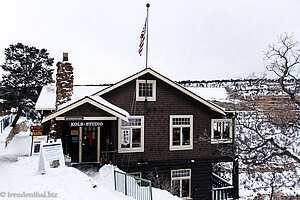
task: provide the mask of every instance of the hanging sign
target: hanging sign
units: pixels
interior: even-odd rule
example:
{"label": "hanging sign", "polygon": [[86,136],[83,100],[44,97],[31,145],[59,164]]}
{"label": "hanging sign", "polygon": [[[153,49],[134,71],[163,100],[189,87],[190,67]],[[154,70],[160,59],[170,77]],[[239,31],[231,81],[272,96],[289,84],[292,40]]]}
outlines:
{"label": "hanging sign", "polygon": [[30,128],[32,135],[42,135],[42,134],[44,130],[44,126],[31,126]]}
{"label": "hanging sign", "polygon": [[44,174],[48,172],[51,168],[56,168],[65,167],[65,163],[63,153],[61,140],[59,138],[56,142],[50,143],[42,143],[41,146],[41,150],[39,160],[38,172]]}
{"label": "hanging sign", "polygon": [[103,126],[103,122],[70,122],[69,125],[71,127],[77,127],[88,126],[92,127],[92,126],[96,127],[99,126]]}
{"label": "hanging sign", "polygon": [[43,132],[44,130],[44,126],[31,126],[30,128],[31,132]]}
{"label": "hanging sign", "polygon": [[30,152],[31,157],[33,155],[39,155],[40,151],[40,147],[42,142],[47,142],[47,140],[48,136],[46,135],[42,135],[38,136],[32,135],[31,150],[31,154]]}
{"label": "hanging sign", "polygon": [[130,129],[122,129],[121,132],[121,143],[122,145],[126,145],[130,144]]}
{"label": "hanging sign", "polygon": [[71,130],[71,136],[76,136],[74,135],[78,136],[79,135],[79,131],[77,130]]}

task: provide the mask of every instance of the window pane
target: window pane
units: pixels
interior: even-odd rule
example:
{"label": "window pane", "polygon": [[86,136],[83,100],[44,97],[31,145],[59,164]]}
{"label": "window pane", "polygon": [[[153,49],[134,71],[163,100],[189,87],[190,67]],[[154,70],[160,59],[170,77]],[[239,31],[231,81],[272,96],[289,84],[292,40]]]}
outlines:
{"label": "window pane", "polygon": [[141,129],[132,129],[132,145],[133,149],[135,147],[141,147]]}
{"label": "window pane", "polygon": [[179,170],[173,170],[171,176],[172,174],[172,178],[181,177],[186,177],[190,176],[190,170],[188,169],[183,169]]}
{"label": "window pane", "polygon": [[173,128],[173,146],[179,146],[180,144],[180,128]]}
{"label": "window pane", "polygon": [[152,97],[153,95],[152,94],[153,88],[152,84],[153,85],[152,83],[147,83],[147,95],[148,97]]}
{"label": "window pane", "polygon": [[182,197],[189,197],[190,183],[189,185],[190,180],[188,179],[183,179],[182,182]]}
{"label": "window pane", "polygon": [[121,148],[130,148],[130,129],[121,129]]}
{"label": "window pane", "polygon": [[183,141],[182,145],[190,145],[190,128],[188,127],[183,127],[182,130],[182,143]]}
{"label": "window pane", "polygon": [[146,91],[145,88],[146,87],[145,83],[139,83],[139,96],[141,97],[145,97],[146,93],[144,92]]}
{"label": "window pane", "polygon": [[214,139],[221,139],[221,122],[214,122]]}
{"label": "window pane", "polygon": [[190,118],[173,118],[172,121],[173,119],[172,124],[175,125],[190,125]]}
{"label": "window pane", "polygon": [[172,180],[172,194],[177,196],[180,197],[180,180]]}
{"label": "window pane", "polygon": [[224,121],[223,128],[223,138],[225,139],[229,139],[230,137],[229,132],[230,134],[230,124],[231,126],[230,122],[226,121],[225,123]]}
{"label": "window pane", "polygon": [[[152,97],[153,95],[153,83],[139,83],[139,96],[142,97]],[[146,86],[147,84],[147,88]]]}
{"label": "window pane", "polygon": [[121,126],[141,126],[141,119],[139,118],[135,118],[133,119],[129,119],[129,122],[127,122],[123,120],[122,121]]}

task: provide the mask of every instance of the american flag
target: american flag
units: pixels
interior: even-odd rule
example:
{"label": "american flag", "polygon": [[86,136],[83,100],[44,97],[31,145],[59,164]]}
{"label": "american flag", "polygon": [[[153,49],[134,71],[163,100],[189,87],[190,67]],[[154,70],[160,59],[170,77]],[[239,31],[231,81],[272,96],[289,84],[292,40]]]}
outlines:
{"label": "american flag", "polygon": [[[140,36],[140,41],[139,50],[138,50],[140,57],[142,54],[143,48],[145,37],[146,25],[146,21],[145,24],[143,28],[142,32]],[[147,22],[147,19],[146,20]]]}

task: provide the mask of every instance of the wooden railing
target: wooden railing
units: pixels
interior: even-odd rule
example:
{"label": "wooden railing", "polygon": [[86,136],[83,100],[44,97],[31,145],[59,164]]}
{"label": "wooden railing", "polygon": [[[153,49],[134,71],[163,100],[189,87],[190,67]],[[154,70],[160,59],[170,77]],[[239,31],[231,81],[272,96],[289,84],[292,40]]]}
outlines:
{"label": "wooden railing", "polygon": [[233,191],[234,187],[227,181],[224,179],[213,173],[212,172],[212,177],[211,175],[212,181],[212,186],[213,184],[212,193],[212,199],[215,200],[225,200],[233,199]]}
{"label": "wooden railing", "polygon": [[153,200],[152,195],[152,186],[151,181],[141,178],[122,172],[116,171],[115,169],[114,174],[114,180],[115,190],[121,192],[126,195],[138,200]]}
{"label": "wooden railing", "polygon": [[228,200],[233,199],[233,186],[229,186],[227,187],[213,188],[212,191],[212,200]]}

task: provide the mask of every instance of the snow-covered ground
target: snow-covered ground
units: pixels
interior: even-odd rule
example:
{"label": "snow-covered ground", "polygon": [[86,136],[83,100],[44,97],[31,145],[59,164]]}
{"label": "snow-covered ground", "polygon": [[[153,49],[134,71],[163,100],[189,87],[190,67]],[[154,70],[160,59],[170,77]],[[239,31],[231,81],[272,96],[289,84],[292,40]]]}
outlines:
{"label": "snow-covered ground", "polygon": [[[42,175],[38,173],[38,168],[39,156],[29,156],[31,139],[28,132],[23,132],[15,136],[5,149],[5,140],[11,128],[9,126],[0,136],[0,199],[46,199],[44,198],[51,199],[82,200],[86,199],[93,200],[107,199],[112,200],[134,199],[126,196],[119,192],[114,190],[113,172],[116,166],[108,165],[103,167],[91,177],[73,167],[69,167],[50,169],[49,173]],[[153,188],[153,198],[156,200],[164,199],[165,200],[178,200],[178,198],[165,191]],[[30,195],[37,197],[38,198],[29,198]]]}
{"label": "snow-covered ground", "polygon": [[[119,192],[114,190],[113,170],[117,167],[110,165],[103,166],[97,173],[84,173],[73,167],[50,169],[49,173],[42,175],[38,173],[38,166],[39,156],[28,156],[30,152],[31,136],[29,136],[29,132],[22,132],[16,135],[5,149],[5,140],[11,129],[11,127],[7,127],[4,132],[0,136],[0,200],[5,199],[32,199],[32,198],[23,198],[22,195],[44,195],[50,199],[70,199],[74,200],[93,199],[125,200],[134,198],[126,196]],[[241,199],[253,199],[258,193],[265,194],[269,194],[270,193],[269,189],[262,189],[255,192],[244,187],[243,182],[250,181],[246,175],[242,173],[240,176],[240,193]],[[178,200],[178,198],[165,191],[153,188],[153,196],[154,200]],[[295,188],[284,188],[283,193],[292,195],[299,194],[299,187]],[[253,187],[256,187],[258,183],[253,182]],[[43,197],[39,198],[33,198],[35,199],[46,199]],[[19,198],[15,195],[21,195]]]}

